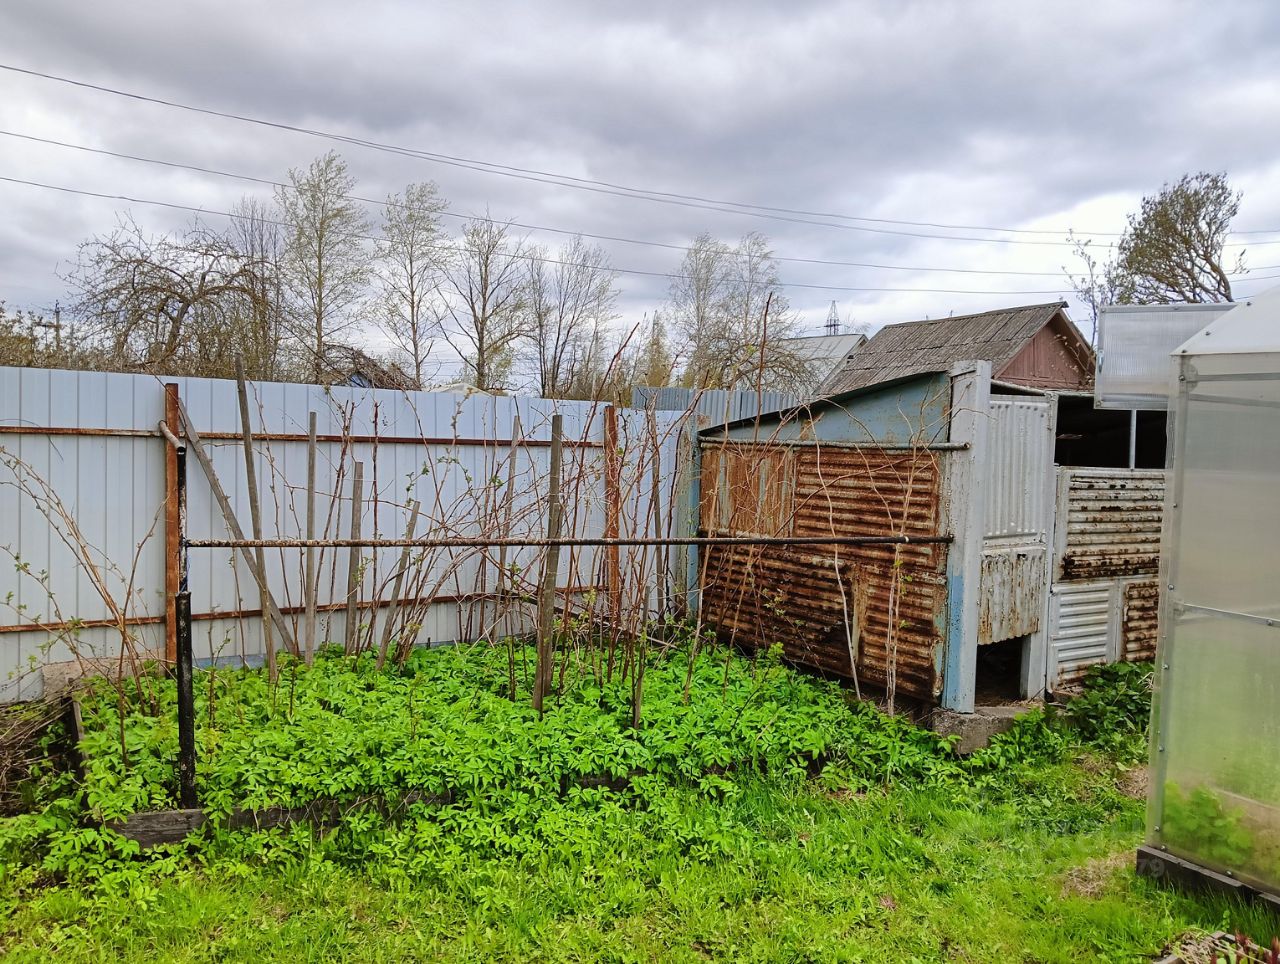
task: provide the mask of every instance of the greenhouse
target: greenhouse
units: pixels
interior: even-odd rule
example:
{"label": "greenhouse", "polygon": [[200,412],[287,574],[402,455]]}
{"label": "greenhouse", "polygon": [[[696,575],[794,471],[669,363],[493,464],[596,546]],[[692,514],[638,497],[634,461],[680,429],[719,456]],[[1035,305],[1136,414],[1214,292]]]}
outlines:
{"label": "greenhouse", "polygon": [[1176,379],[1171,388],[1171,482],[1165,544],[1166,586],[1161,617],[1160,670],[1154,722],[1153,759],[1146,858],[1158,865],[1156,872],[1188,865],[1158,858],[1171,855],[1210,872],[1209,876],[1275,896],[1280,890],[1280,688],[1280,287],[1222,314],[1173,353]]}

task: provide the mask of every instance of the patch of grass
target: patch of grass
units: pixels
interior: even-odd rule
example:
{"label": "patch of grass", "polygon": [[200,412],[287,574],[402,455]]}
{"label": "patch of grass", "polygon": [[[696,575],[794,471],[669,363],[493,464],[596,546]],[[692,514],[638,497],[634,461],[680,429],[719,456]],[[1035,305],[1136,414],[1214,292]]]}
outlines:
{"label": "patch of grass", "polygon": [[[9,857],[0,890],[0,947],[14,960],[289,960],[293,959],[1034,961],[1133,960],[1154,955],[1170,938],[1194,926],[1265,933],[1261,920],[1221,902],[1198,902],[1140,881],[1128,868],[1141,834],[1142,804],[1120,793],[1109,727],[1092,734],[1036,712],[975,757],[959,760],[945,741],[848,699],[839,688],[789,671],[772,658],[754,662],[712,651],[698,661],[685,704],[686,651],[655,654],[646,679],[645,725],[629,729],[629,682],[604,682],[583,666],[544,718],[505,697],[506,651],[479,649],[419,653],[403,671],[375,672],[368,663],[339,657],[287,670],[274,694],[258,673],[201,675],[201,793],[222,808],[298,803],[317,795],[450,787],[458,796],[451,806],[410,805],[396,821],[363,810],[322,833],[305,826],[255,833],[210,830],[144,855],[82,819],[171,801],[175,738],[169,720],[103,694],[91,707],[90,772],[83,788],[56,777],[42,784],[43,811],[0,823],[0,846]],[[578,787],[564,777],[647,770],[623,790]]]}

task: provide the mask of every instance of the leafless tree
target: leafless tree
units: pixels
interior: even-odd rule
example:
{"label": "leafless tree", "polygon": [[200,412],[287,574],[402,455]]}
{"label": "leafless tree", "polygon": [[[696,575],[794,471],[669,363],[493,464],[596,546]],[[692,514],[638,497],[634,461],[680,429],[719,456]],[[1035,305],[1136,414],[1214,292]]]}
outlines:
{"label": "leafless tree", "polygon": [[246,196],[233,208],[230,235],[231,244],[255,270],[236,303],[237,322],[244,335],[241,348],[248,377],[256,379],[277,380],[290,374],[284,354],[287,333],[282,268],[284,253],[284,236],[275,211],[260,199]]}
{"label": "leafless tree", "polygon": [[290,296],[297,335],[308,360],[308,368],[315,379],[323,380],[325,349],[331,338],[354,325],[360,304],[366,296],[372,257],[365,238],[372,229],[362,208],[349,197],[356,183],[342,157],[331,151],[313,161],[306,170],[290,169],[290,187],[276,189],[276,200],[286,226],[284,252],[285,286]]}
{"label": "leafless tree", "polygon": [[377,270],[380,287],[381,303],[377,319],[379,326],[408,361],[415,381],[420,387],[424,381],[432,340],[440,325],[439,291],[445,242],[441,228],[441,214],[447,206],[433,182],[410,184],[401,195],[388,195],[382,226],[384,243]]}
{"label": "leafless tree", "polygon": [[466,379],[479,390],[502,389],[510,374],[517,344],[528,332],[524,262],[529,259],[523,241],[510,238],[509,225],[476,218],[466,224],[456,251],[443,265],[446,317],[440,328],[441,335],[464,361]]}
{"label": "leafless tree", "polygon": [[1091,240],[1081,239],[1069,231],[1067,240],[1071,245],[1078,262],[1076,270],[1064,267],[1064,273],[1075,294],[1089,309],[1092,325],[1090,343],[1096,347],[1096,341],[1099,317],[1102,307],[1117,301],[1117,273],[1114,256],[1102,262],[1094,253]]}
{"label": "leafless tree", "polygon": [[227,237],[195,222],[182,234],[150,236],[127,216],[113,233],[81,244],[78,261],[68,280],[78,293],[75,309],[89,336],[100,343],[105,364],[118,370],[219,374],[240,340],[231,310],[237,299],[250,296],[258,284],[260,264],[236,250]]}
{"label": "leafless tree", "polygon": [[773,254],[764,235],[751,231],[733,248],[705,233],[695,239],[685,257],[678,277],[671,283],[670,312],[676,330],[686,345],[682,382],[694,388],[761,387],[767,389],[796,390],[811,377],[809,362],[785,342],[796,333],[797,321],[782,290]]}
{"label": "leafless tree", "polygon": [[591,398],[597,392],[605,363],[606,326],[616,317],[617,290],[607,254],[599,246],[589,245],[576,236],[549,259],[541,248],[533,248],[526,269],[526,298],[530,346],[538,374],[539,393],[546,398]]}

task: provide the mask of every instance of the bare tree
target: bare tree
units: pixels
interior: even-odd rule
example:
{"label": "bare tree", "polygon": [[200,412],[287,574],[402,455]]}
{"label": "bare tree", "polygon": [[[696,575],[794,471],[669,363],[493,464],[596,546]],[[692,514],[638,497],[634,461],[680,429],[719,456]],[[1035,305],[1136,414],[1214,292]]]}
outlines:
{"label": "bare tree", "polygon": [[1092,325],[1090,344],[1096,347],[1099,315],[1103,306],[1116,302],[1118,281],[1114,257],[1106,261],[1101,261],[1094,255],[1090,240],[1083,240],[1069,231],[1067,240],[1071,244],[1079,264],[1078,273],[1064,266],[1064,274],[1077,296],[1089,309]]}
{"label": "bare tree", "polygon": [[1140,211],[1129,216],[1127,227],[1117,249],[1115,268],[1116,301],[1127,303],[1194,302],[1224,302],[1234,300],[1228,274],[1244,272],[1244,258],[1241,252],[1229,272],[1224,256],[1224,245],[1233,218],[1237,214],[1242,194],[1232,190],[1225,173],[1200,173],[1187,175],[1142,200]]}
{"label": "bare tree", "polygon": [[292,308],[298,338],[304,350],[312,377],[322,381],[325,372],[324,353],[331,337],[354,325],[356,310],[366,295],[372,259],[364,237],[371,231],[369,220],[358,204],[349,197],[356,183],[344,160],[332,150],[313,161],[306,170],[289,170],[290,187],[276,189],[276,198],[286,229],[284,253],[285,285],[293,303]]}
{"label": "bare tree", "polygon": [[446,318],[440,329],[441,334],[463,360],[467,380],[479,390],[502,389],[510,374],[517,342],[528,333],[524,263],[528,258],[523,241],[510,239],[509,225],[477,219],[466,223],[456,253],[443,264]]}
{"label": "bare tree", "polygon": [[380,257],[377,272],[381,290],[381,309],[377,318],[379,326],[409,362],[414,380],[422,387],[433,337],[439,329],[440,319],[438,303],[443,255],[443,233],[441,229],[441,214],[447,206],[433,182],[407,185],[403,195],[388,195],[383,222],[384,249]]}
{"label": "bare tree", "polygon": [[677,332],[687,346],[682,381],[692,388],[762,387],[768,389],[795,390],[811,378],[810,363],[785,342],[796,333],[797,321],[782,290],[773,254],[764,235],[751,231],[733,248],[705,233],[694,240],[671,287],[670,313]]}
{"label": "bare tree", "polygon": [[283,353],[287,332],[282,270],[284,243],[282,228],[271,207],[260,199],[245,196],[232,210],[230,242],[243,259],[255,269],[234,305],[238,327],[245,335],[240,348],[248,376],[255,379],[276,380],[288,374]]}
{"label": "bare tree", "polygon": [[249,296],[258,283],[259,264],[236,250],[227,238],[195,222],[182,234],[151,237],[127,217],[113,233],[81,244],[78,261],[68,280],[77,291],[76,313],[82,319],[87,335],[100,343],[104,363],[117,370],[222,375],[240,335],[231,309],[237,299]]}
{"label": "bare tree", "polygon": [[580,236],[563,245],[553,258],[546,258],[542,248],[532,248],[526,269],[526,303],[528,315],[529,341],[538,373],[539,393],[546,398],[594,398],[602,376],[605,362],[605,328],[616,316],[615,308],[618,294],[607,254],[599,246],[587,245]]}

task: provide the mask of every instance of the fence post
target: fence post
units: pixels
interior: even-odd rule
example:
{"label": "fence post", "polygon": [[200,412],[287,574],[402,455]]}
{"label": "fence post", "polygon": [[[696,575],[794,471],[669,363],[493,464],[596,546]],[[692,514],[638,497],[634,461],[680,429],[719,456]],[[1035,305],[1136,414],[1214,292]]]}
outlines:
{"label": "fence post", "polygon": [[[178,451],[176,446],[165,440],[165,583],[164,587],[165,609],[165,662],[172,668],[178,659],[176,597],[181,587],[181,526]],[[164,421],[172,433],[181,432],[181,418],[179,410],[179,385],[167,382],[164,386]]]}
{"label": "fence post", "polygon": [[177,687],[179,752],[178,761],[179,803],[182,808],[191,809],[198,806],[195,782],[196,750],[191,617],[191,600],[189,591],[185,589],[176,594],[174,601],[177,643],[176,681]]}
{"label": "fence post", "polygon": [[[533,705],[540,714],[543,710],[544,701],[552,679],[552,664],[554,652],[554,619],[556,588],[558,577],[560,546],[553,541],[546,550],[538,603],[537,651]],[[561,516],[560,485],[562,450],[562,415],[557,413],[552,416],[549,483],[549,496],[547,514],[547,539],[558,540],[561,536]]]}
{"label": "fence post", "polygon": [[[618,450],[618,431],[616,406],[609,404],[604,409],[603,441],[605,450],[604,474],[605,496],[605,538],[618,538],[620,529],[620,479],[621,463]],[[621,601],[621,571],[619,546],[609,546],[606,550],[606,585],[609,602],[609,612],[612,625],[611,634],[616,632],[620,623]]]}

